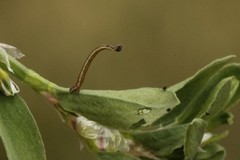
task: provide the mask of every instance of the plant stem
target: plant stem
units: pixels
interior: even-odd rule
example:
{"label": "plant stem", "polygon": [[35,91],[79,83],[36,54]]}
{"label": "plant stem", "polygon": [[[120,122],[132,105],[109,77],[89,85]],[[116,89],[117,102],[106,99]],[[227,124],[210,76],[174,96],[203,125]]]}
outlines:
{"label": "plant stem", "polygon": [[[13,74],[15,77],[27,84],[36,91],[40,93],[43,92],[54,93],[68,90],[68,89],[61,87],[52,82],[49,81],[38,74],[32,70],[26,67],[9,55],[9,60],[12,70],[13,68],[14,73],[10,72],[7,68],[5,63],[0,60],[0,67],[6,71]],[[0,54],[3,54],[1,51]]]}

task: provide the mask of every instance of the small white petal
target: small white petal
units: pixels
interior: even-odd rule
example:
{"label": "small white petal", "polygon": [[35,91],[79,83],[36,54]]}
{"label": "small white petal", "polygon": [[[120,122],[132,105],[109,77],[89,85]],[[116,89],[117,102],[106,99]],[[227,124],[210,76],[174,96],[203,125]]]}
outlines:
{"label": "small white petal", "polygon": [[13,94],[13,95],[20,92],[20,90],[18,86],[11,80],[10,83],[10,87]]}
{"label": "small white petal", "polygon": [[5,71],[0,68],[0,90],[7,96],[13,96],[17,93],[19,93],[19,87],[11,80],[9,76]]}
{"label": "small white petal", "polygon": [[0,44],[0,48],[6,49],[5,50],[6,52],[14,58],[17,59],[19,59],[25,56],[22,52],[21,54],[21,51],[17,48],[7,44],[1,43]]}
{"label": "small white petal", "polygon": [[82,151],[85,145],[83,140],[82,142],[81,138],[79,141],[80,147],[81,152]]}
{"label": "small white petal", "polygon": [[210,133],[206,133],[203,135],[202,142],[208,141],[206,140],[210,139],[213,135]]}
{"label": "small white petal", "polygon": [[24,57],[24,53],[23,55],[20,50],[15,47],[11,46],[6,44],[0,43],[0,52],[2,52],[2,54],[0,54],[0,61],[4,63],[7,67],[10,72],[14,73],[10,65],[9,59],[9,55],[16,59],[20,59],[20,58]]}

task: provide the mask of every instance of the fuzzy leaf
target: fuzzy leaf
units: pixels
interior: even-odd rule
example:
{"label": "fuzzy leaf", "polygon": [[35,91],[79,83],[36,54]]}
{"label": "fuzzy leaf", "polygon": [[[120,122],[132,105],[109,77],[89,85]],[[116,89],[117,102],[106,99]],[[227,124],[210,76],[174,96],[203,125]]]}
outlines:
{"label": "fuzzy leaf", "polygon": [[[206,108],[206,104],[211,105],[207,107],[211,110],[215,110],[210,114],[214,114],[208,118],[205,115],[204,119],[208,120],[209,126],[209,130],[223,124],[227,123],[232,124],[232,114],[228,112],[231,107],[239,100],[240,96],[240,89],[239,85],[240,77],[240,64],[232,64],[226,65],[217,72],[210,77],[208,81],[204,86],[200,94],[194,96],[192,92],[192,94],[195,98],[191,102],[185,110],[177,119],[179,124],[187,122],[193,118],[198,116],[198,114],[202,112],[202,109]],[[208,103],[210,99],[211,103]]]}
{"label": "fuzzy leaf", "polygon": [[[181,103],[168,114],[158,119],[154,124],[166,124],[171,123],[175,121],[177,116],[178,121],[178,125],[186,122],[191,122],[201,108],[195,106],[199,106],[202,102],[204,98],[205,97],[201,98],[199,96],[202,92],[212,75],[219,71],[219,70],[231,60],[236,56],[228,56],[214,61],[200,70],[192,76],[189,78],[169,88],[168,89],[168,90],[176,93]],[[190,119],[188,116],[185,116],[185,111],[190,112],[191,112],[192,115]],[[188,120],[187,121],[184,119],[188,118]],[[181,117],[178,117],[181,114],[182,114]]]}
{"label": "fuzzy leaf", "polygon": [[[189,103],[187,107],[183,113],[181,113],[181,115],[177,117],[177,122],[181,124],[182,123],[186,123],[188,122],[198,115],[202,108],[204,108],[204,105],[209,97],[216,87],[222,80],[227,79],[227,80],[222,82],[222,86],[221,87],[221,83],[219,88],[223,87],[224,89],[222,90],[228,90],[223,100],[225,104],[222,104],[215,107],[215,110],[219,110],[223,112],[227,111],[229,108],[233,106],[234,105],[229,105],[231,101],[231,104],[235,103],[239,98],[240,96],[240,91],[238,86],[240,78],[240,65],[232,64],[230,64],[223,67],[217,72],[211,76],[206,84],[202,87],[201,92],[199,92],[196,96],[195,94],[191,92],[193,97],[194,97]],[[216,103],[220,104],[219,97],[215,97],[216,101]],[[220,91],[218,95],[218,96],[222,96],[223,95],[221,94],[225,92]]]}
{"label": "fuzzy leaf", "polygon": [[166,114],[176,106],[180,103],[174,92],[166,91],[156,88],[140,88],[138,89],[127,90],[121,91],[104,91],[82,90],[79,95],[71,94],[68,92],[57,94],[56,96],[60,105],[67,111],[73,113],[77,115],[82,115],[86,117],[91,120],[95,121],[103,125],[117,129],[126,130],[138,128],[142,126],[149,125],[157,119],[162,116]]}
{"label": "fuzzy leaf", "polygon": [[217,85],[210,94],[207,100],[206,101],[205,105],[203,105],[202,110],[199,114],[202,114],[201,117],[202,118],[206,120],[211,118],[217,115],[223,111],[224,111],[226,106],[232,98],[235,93],[237,88],[238,88],[239,82],[235,77],[227,77],[217,84]]}
{"label": "fuzzy leaf", "polygon": [[233,63],[225,66],[220,70],[214,76],[210,82],[213,86],[213,84],[219,82],[223,79],[227,78],[228,77],[235,77],[238,82],[233,83],[232,87],[233,87],[231,91],[232,97],[232,98],[225,109],[225,111],[229,110],[235,103],[239,101],[240,95],[240,86],[236,87],[237,83],[239,83],[240,79],[240,64]]}
{"label": "fuzzy leaf", "polygon": [[[228,104],[231,100],[235,94],[239,86],[239,80],[238,80],[234,77],[228,77],[219,82],[218,84],[213,90],[211,94],[209,95],[208,100],[207,100],[205,105],[203,105],[202,109],[202,113],[198,113],[203,115],[200,117],[208,121],[208,129],[210,130],[217,127],[219,125],[221,125],[227,123],[231,123],[228,119],[226,120],[220,119],[222,118],[218,116],[226,112],[228,105]],[[227,117],[221,117],[225,119]],[[217,119],[220,122],[216,122]]]}
{"label": "fuzzy leaf", "polygon": [[220,113],[214,117],[212,118],[210,119],[212,120],[208,120],[209,123],[208,130],[211,130],[217,127],[221,126],[225,124],[231,124],[233,123],[233,119],[234,117],[232,113],[228,112],[223,112],[225,113]]}
{"label": "fuzzy leaf", "polygon": [[9,160],[46,160],[45,152],[43,143],[37,126],[33,118],[24,101],[17,95],[9,97],[5,96],[0,93],[0,136],[4,144]]}
{"label": "fuzzy leaf", "polygon": [[222,146],[213,143],[203,147],[201,152],[199,152],[196,158],[196,160],[225,160],[226,155],[225,150]]}
{"label": "fuzzy leaf", "polygon": [[178,125],[180,126],[171,127],[167,127],[149,131],[139,131],[132,133],[133,138],[136,142],[140,143],[146,148],[157,153],[158,153],[159,156],[167,156],[171,154],[175,149],[180,148],[183,146],[186,132],[187,126],[188,125]]}
{"label": "fuzzy leaf", "polygon": [[196,155],[198,151],[198,149],[200,145],[204,134],[206,130],[207,124],[204,120],[200,119],[194,119],[188,126],[187,128],[185,141],[184,144],[184,148],[185,160],[193,160]]}
{"label": "fuzzy leaf", "polygon": [[141,159],[137,158],[130,156],[129,155],[118,152],[102,152],[101,154],[101,152],[97,154],[98,158],[98,160],[139,160]]}

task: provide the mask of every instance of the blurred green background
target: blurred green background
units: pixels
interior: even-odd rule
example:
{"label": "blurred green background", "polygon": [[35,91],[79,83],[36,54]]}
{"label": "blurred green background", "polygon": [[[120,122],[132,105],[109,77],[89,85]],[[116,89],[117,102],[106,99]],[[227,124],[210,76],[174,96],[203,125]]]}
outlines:
{"label": "blurred green background", "polygon": [[[0,0],[0,42],[10,44],[19,48],[27,56],[20,61],[48,79],[60,85],[68,87],[74,83],[84,60],[92,49],[101,44],[123,44],[124,48],[121,54],[107,53],[97,57],[90,69],[83,88],[94,89],[126,89],[146,86],[153,87],[169,86],[182,80],[191,75],[200,68],[217,58],[232,54],[240,55],[240,0],[194,0],[153,0],[149,1],[137,0],[101,0],[97,1],[89,0],[43,0],[39,1],[33,0],[10,1]],[[21,88],[21,94],[27,102],[36,119],[41,131],[49,160],[86,160],[94,160],[93,156],[85,149],[81,151],[78,137],[68,126],[61,122],[53,107],[47,103],[45,99],[17,80]],[[239,160],[240,154],[240,131],[238,123],[240,123],[240,110],[238,106],[232,110],[235,115],[235,124],[228,126],[231,135],[221,142],[227,149],[227,160]],[[0,154],[0,160],[7,159],[1,145]],[[240,57],[235,60],[240,62]]]}

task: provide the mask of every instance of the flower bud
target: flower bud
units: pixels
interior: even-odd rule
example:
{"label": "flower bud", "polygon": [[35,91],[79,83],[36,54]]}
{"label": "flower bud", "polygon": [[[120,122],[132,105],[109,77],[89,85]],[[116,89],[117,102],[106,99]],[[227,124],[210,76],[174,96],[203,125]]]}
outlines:
{"label": "flower bud", "polygon": [[0,68],[0,90],[4,95],[9,96],[13,96],[20,91],[19,90],[19,89],[17,85],[11,80],[9,76],[5,71]]}
{"label": "flower bud", "polygon": [[127,140],[119,131],[115,129],[111,129],[104,126],[93,121],[89,120],[82,116],[80,116],[76,118],[76,130],[78,133],[78,134],[87,139],[97,148],[102,151],[110,151],[114,152],[117,151],[128,152],[129,150],[128,138]]}
{"label": "flower bud", "polygon": [[14,73],[10,65],[9,59],[9,55],[10,56],[16,59],[20,59],[20,58],[24,57],[24,53],[23,55],[20,50],[17,49],[17,48],[6,44],[0,43],[0,52],[3,54],[0,54],[0,61],[5,64],[7,68],[10,72]]}

